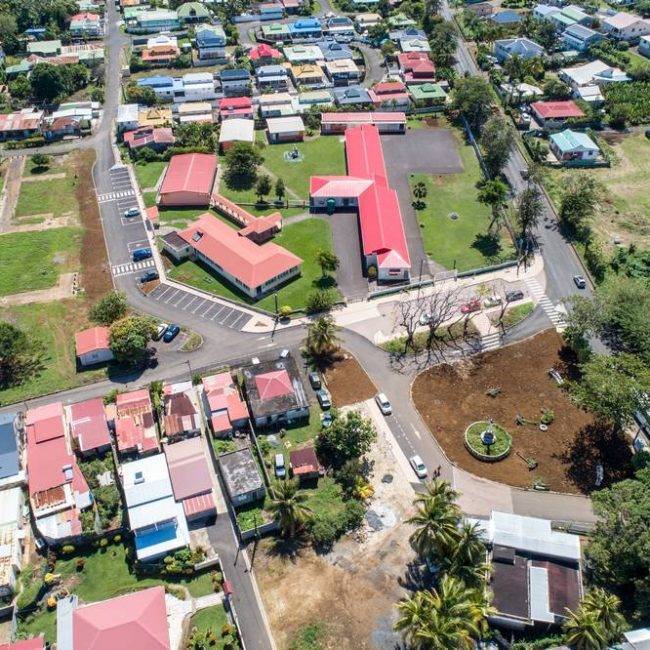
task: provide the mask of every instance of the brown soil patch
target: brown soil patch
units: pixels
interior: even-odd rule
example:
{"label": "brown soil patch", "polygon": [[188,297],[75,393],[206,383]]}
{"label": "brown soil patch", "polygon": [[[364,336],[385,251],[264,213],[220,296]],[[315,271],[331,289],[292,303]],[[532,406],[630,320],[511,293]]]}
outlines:
{"label": "brown soil patch", "polygon": [[377,393],[377,389],[355,357],[346,351],[342,351],[342,355],[331,364],[324,372],[325,380],[334,404],[340,407],[364,401],[371,398]]}
{"label": "brown soil patch", "polygon": [[[630,451],[624,436],[613,438],[607,428],[595,425],[592,416],[574,406],[563,389],[546,372],[554,366],[566,378],[575,374],[574,359],[555,330],[548,330],[524,342],[478,356],[462,370],[447,366],[440,366],[422,373],[413,384],[413,397],[415,404],[428,426],[451,460],[472,473],[500,482],[521,487],[529,487],[536,476],[543,479],[553,491],[586,493],[593,489],[597,464],[602,463],[606,484],[624,478],[628,470]],[[494,464],[478,461],[466,451],[463,441],[464,430],[471,423],[491,416],[513,436],[513,448],[508,458]],[[519,414],[530,420],[539,420],[543,408],[553,409],[556,418],[545,433],[533,425],[516,426],[515,417]],[[532,473],[516,452],[526,458],[533,457],[539,465]],[[495,398],[486,395],[486,389],[501,386],[501,393]]]}
{"label": "brown soil patch", "polygon": [[84,231],[80,256],[81,266],[81,283],[89,300],[94,301],[113,289],[113,285],[96,196],[91,174],[92,168],[96,157],[92,150],[83,150],[74,159],[75,176],[80,180],[75,183],[75,193],[80,212],[80,218]]}

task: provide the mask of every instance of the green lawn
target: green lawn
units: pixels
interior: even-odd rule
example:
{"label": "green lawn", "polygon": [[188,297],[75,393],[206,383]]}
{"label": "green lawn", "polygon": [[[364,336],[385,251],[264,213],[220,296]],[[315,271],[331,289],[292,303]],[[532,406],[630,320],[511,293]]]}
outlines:
{"label": "green lawn", "polygon": [[[303,259],[302,275],[278,290],[278,306],[289,305],[296,310],[304,307],[307,293],[322,284],[321,270],[315,260],[316,252],[321,248],[332,250],[331,225],[322,219],[311,218],[304,221],[286,225],[273,241],[277,244],[286,248]],[[190,261],[185,261],[171,270],[168,276],[203,290],[234,300],[256,305],[269,311],[275,311],[275,301],[272,293],[259,301],[255,302],[203,266]]]}
{"label": "green lawn", "polygon": [[[473,269],[511,259],[515,253],[507,233],[495,240],[487,235],[491,212],[489,207],[478,202],[476,184],[482,178],[477,159],[471,146],[459,143],[459,150],[465,171],[455,174],[434,176],[423,174],[415,174],[410,177],[411,186],[420,181],[424,182],[427,188],[426,208],[416,212],[425,250],[431,258],[448,269],[455,268],[461,271]],[[458,214],[458,218],[454,220],[448,215],[454,212]]]}
{"label": "green lawn", "polygon": [[215,644],[209,647],[218,650],[224,649],[224,644],[221,638],[221,629],[225,624],[229,622],[227,616],[225,609],[222,605],[216,605],[211,607],[205,608],[199,611],[191,617],[189,625],[189,633],[195,628],[200,632],[205,632],[209,630],[214,634],[217,640]]}
{"label": "green lawn", "polygon": [[[15,213],[15,219],[37,214],[51,214],[56,218],[67,214],[78,216],[79,208],[75,194],[75,178],[69,170],[64,178],[40,180],[22,183]],[[59,173],[58,169],[52,168],[50,173]]]}
{"label": "green lawn", "polygon": [[[274,175],[283,179],[287,188],[291,189],[302,199],[308,200],[309,196],[309,178],[313,175],[334,175],[345,174],[344,144],[339,136],[320,136],[303,142],[273,145],[268,145],[261,150],[264,160],[263,167],[267,168]],[[284,152],[291,151],[295,148],[304,156],[302,162],[287,162],[284,158]]]}
{"label": "green lawn", "polygon": [[307,496],[306,504],[312,511],[314,515],[334,516],[345,508],[341,486],[331,477],[326,476],[318,479],[318,485],[316,489],[305,489],[304,491]]}
{"label": "green lawn", "polygon": [[[121,543],[82,555],[86,561],[83,571],[77,571],[76,564],[77,555],[57,562],[53,573],[61,574],[62,583],[84,603],[96,602],[157,585],[172,586],[182,585],[187,588],[192,597],[199,597],[213,592],[210,572],[206,572],[194,577],[168,581],[156,577],[140,578],[131,571],[126,559],[126,549]],[[56,615],[43,609],[34,616],[19,624],[18,631],[20,636],[27,636],[32,633],[44,632],[49,643],[55,641],[55,625]]]}
{"label": "green lawn", "polygon": [[87,306],[81,299],[68,299],[70,300],[5,307],[1,319],[11,322],[25,331],[29,336],[42,344],[44,351],[42,362],[42,368],[38,374],[23,384],[0,391],[0,406],[66,389],[103,378],[107,375],[107,369],[103,367],[77,373],[76,368],[73,333],[87,324]]}
{"label": "green lawn", "polygon": [[82,230],[77,228],[67,227],[40,231],[11,233],[0,235],[0,296],[51,287],[57,284],[60,273],[74,270],[78,264],[78,253],[81,242]]}
{"label": "green lawn", "polygon": [[160,161],[156,161],[152,162],[143,163],[139,162],[133,165],[138,184],[142,190],[155,187],[157,182],[161,175],[167,163]]}

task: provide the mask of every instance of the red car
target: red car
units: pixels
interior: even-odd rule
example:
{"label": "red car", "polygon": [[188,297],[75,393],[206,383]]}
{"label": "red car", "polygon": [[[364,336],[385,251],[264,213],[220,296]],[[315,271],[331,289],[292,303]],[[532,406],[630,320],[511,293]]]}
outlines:
{"label": "red car", "polygon": [[481,307],[481,303],[479,298],[474,298],[468,302],[460,307],[460,313],[465,314],[471,313],[476,311],[480,311]]}

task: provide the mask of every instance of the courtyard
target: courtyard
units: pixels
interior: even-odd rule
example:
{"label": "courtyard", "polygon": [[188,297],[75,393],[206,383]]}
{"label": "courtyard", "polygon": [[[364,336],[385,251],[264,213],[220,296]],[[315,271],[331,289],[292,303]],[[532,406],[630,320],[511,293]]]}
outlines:
{"label": "courtyard", "polygon": [[[555,330],[547,330],[523,342],[484,354],[454,366],[444,365],[425,371],[416,378],[412,389],[413,401],[434,436],[452,462],[473,474],[517,487],[529,488],[536,484],[557,492],[588,493],[595,489],[596,469],[599,464],[604,468],[604,484],[609,484],[624,478],[629,470],[629,446],[625,437],[612,436],[610,427],[598,425],[589,414],[573,405],[566,391],[566,380],[575,379],[575,360]],[[507,431],[513,438],[511,453],[499,462],[483,462],[472,456],[464,446],[464,431],[471,423],[490,418]],[[565,382],[562,387],[547,373],[552,368],[558,370]],[[552,415],[545,431],[540,430],[539,424],[544,413]]]}

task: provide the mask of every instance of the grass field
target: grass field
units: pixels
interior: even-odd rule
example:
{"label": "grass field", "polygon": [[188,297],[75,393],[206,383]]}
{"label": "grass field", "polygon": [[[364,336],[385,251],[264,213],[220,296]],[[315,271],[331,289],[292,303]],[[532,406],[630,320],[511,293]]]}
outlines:
{"label": "grass field", "polygon": [[[273,241],[277,244],[286,248],[303,259],[301,276],[278,290],[278,306],[289,305],[294,309],[304,308],[306,297],[310,290],[319,286],[321,278],[321,270],[315,260],[316,253],[320,248],[332,250],[331,225],[322,219],[311,218],[301,222],[286,225]],[[275,308],[274,294],[268,295],[259,301],[255,302],[232,286],[202,266],[190,261],[186,261],[177,266],[169,273],[170,277],[194,286],[198,288],[230,299],[255,305],[272,312]]]}
{"label": "grass field", "polygon": [[[425,250],[432,259],[447,268],[455,268],[460,271],[473,269],[511,259],[514,255],[514,250],[506,232],[497,240],[487,236],[487,229],[490,222],[491,212],[489,207],[478,202],[476,184],[482,177],[476,156],[471,146],[459,142],[459,152],[464,168],[463,173],[435,176],[424,174],[413,174],[410,179],[411,187],[421,180],[427,187],[426,207],[416,213]],[[455,211],[459,217],[454,220],[448,216]]]}
{"label": "grass field", "polygon": [[36,180],[22,183],[14,217],[18,220],[37,214],[51,214],[56,218],[64,215],[79,216],[79,207],[75,195],[75,185],[76,181],[74,169],[68,162],[68,158],[55,157],[48,168],[42,169],[36,168],[30,158],[26,161],[24,176],[36,178],[42,174],[53,174],[66,173],[64,178]]}
{"label": "grass field", "polygon": [[88,370],[81,373],[76,373],[76,366],[73,333],[87,324],[87,305],[80,299],[71,299],[63,301],[7,307],[3,308],[2,319],[10,322],[18,326],[43,345],[45,351],[42,372],[25,384],[0,391],[0,406],[88,383],[105,377],[108,371],[104,368]]}
{"label": "grass field", "polygon": [[142,163],[138,162],[133,166],[137,181],[141,189],[142,190],[155,187],[157,182],[161,175],[167,163],[160,161],[153,161],[155,162]]}
{"label": "grass field", "polygon": [[81,229],[67,227],[41,231],[9,233],[0,236],[0,295],[6,295],[51,287],[56,285],[60,273],[76,269],[78,265],[78,255],[82,233]]}
{"label": "grass field", "polygon": [[562,189],[568,178],[576,176],[588,176],[597,180],[602,187],[594,216],[593,228],[605,244],[611,244],[614,236],[618,236],[624,244],[634,243],[640,247],[648,247],[650,243],[650,194],[648,190],[648,178],[650,178],[650,142],[642,132],[624,136],[616,135],[609,142],[613,154],[616,159],[610,168],[601,168],[583,171],[572,169],[556,169],[544,168],[544,184],[555,204],[559,207]]}

